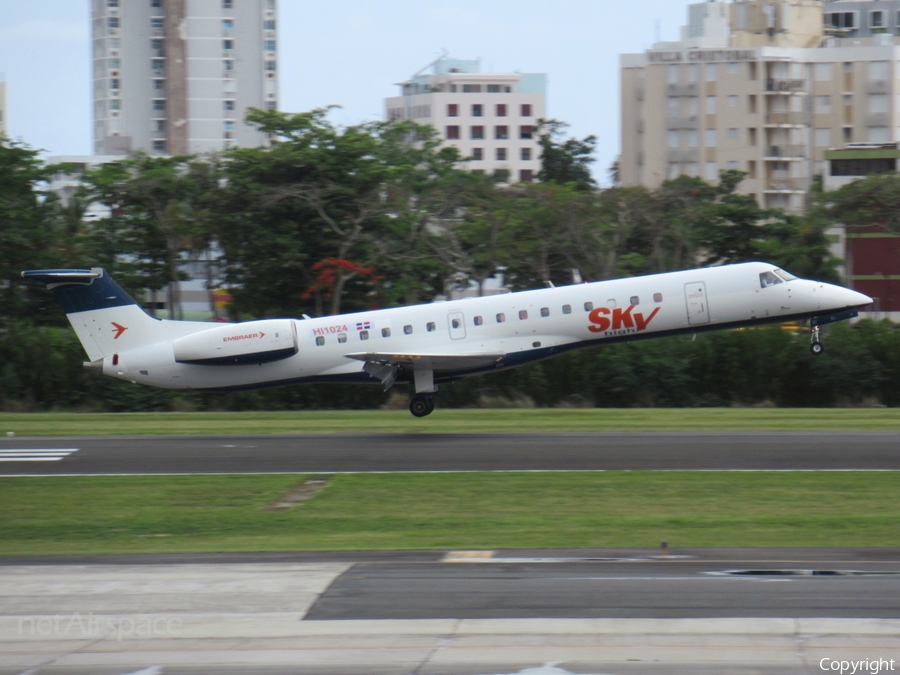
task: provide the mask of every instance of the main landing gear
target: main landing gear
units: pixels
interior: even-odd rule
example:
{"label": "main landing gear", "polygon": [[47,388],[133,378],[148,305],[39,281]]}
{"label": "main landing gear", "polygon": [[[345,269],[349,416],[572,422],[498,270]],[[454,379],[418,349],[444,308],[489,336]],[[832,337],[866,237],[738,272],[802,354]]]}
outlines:
{"label": "main landing gear", "polygon": [[416,393],[411,402],[409,408],[411,413],[417,417],[424,417],[432,413],[435,407],[434,398],[438,390],[438,386],[434,382],[434,374],[432,369],[420,369],[413,372],[413,377]]}
{"label": "main landing gear", "polygon": [[410,404],[409,409],[412,414],[417,417],[424,417],[432,413],[435,407],[434,394],[429,395],[416,394],[413,398]]}
{"label": "main landing gear", "polygon": [[811,332],[811,339],[810,350],[812,354],[818,356],[824,352],[824,344],[821,343],[820,338],[820,327],[817,325],[812,327]]}

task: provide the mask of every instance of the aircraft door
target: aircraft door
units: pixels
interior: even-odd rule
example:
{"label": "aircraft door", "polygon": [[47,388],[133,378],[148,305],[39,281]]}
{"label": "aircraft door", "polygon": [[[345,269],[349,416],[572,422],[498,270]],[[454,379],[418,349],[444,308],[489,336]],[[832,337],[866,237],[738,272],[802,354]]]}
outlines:
{"label": "aircraft door", "polygon": [[460,312],[456,312],[448,314],[448,325],[450,337],[452,339],[461,339],[466,337],[464,315]]}
{"label": "aircraft door", "polygon": [[685,284],[685,293],[687,308],[688,321],[690,325],[702,325],[710,323],[705,282],[695,282],[693,283]]}

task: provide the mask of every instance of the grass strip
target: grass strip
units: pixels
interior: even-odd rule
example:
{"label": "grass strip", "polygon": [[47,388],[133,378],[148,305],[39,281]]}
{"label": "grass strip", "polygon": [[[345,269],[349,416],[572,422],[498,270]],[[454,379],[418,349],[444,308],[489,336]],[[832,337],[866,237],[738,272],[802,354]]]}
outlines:
{"label": "grass strip", "polygon": [[406,411],[338,411],[143,413],[0,413],[0,436],[11,431],[19,436],[50,435],[266,434],[275,433],[441,433],[647,431],[709,430],[719,431],[900,431],[900,409],[800,409],[710,408],[705,409],[439,409],[428,418],[416,419]]}
{"label": "grass strip", "polygon": [[542,473],[362,474],[338,475],[312,499],[285,511],[266,510],[266,506],[310,476],[299,475],[159,476],[117,477],[24,477],[0,479],[0,555],[150,552],[545,548],[568,547],[654,547],[667,540],[671,547],[896,546],[900,536],[900,513],[895,505],[900,483],[898,472],[630,472]]}

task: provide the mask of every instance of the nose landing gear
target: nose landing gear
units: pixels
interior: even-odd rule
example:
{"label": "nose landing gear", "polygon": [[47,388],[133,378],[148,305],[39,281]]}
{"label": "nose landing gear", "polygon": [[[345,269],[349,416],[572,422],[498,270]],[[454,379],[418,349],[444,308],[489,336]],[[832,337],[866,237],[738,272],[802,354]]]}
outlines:
{"label": "nose landing gear", "polygon": [[811,339],[810,350],[812,354],[817,356],[822,354],[824,351],[824,344],[821,343],[820,338],[820,327],[816,325],[811,328]]}
{"label": "nose landing gear", "polygon": [[416,394],[413,398],[410,404],[409,409],[412,414],[417,417],[424,417],[432,413],[435,407],[434,394],[428,395]]}

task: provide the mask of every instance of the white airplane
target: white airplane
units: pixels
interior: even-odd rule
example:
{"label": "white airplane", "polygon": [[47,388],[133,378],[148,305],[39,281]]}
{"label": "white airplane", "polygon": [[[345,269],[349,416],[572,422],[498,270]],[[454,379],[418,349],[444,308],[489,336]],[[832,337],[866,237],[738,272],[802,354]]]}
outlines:
{"label": "white airplane", "polygon": [[822,354],[819,326],[858,316],[858,309],[873,302],[868,296],[842,287],[796,277],[770,264],[754,262],[419,305],[316,318],[259,320],[228,324],[159,320],[145,313],[101,268],[23,271],[23,278],[44,282],[60,301],[89,358],[84,367],[128,381],[165,388],[217,392],[312,382],[381,382],[387,391],[396,382],[412,382],[416,390],[409,409],[417,418],[431,414],[439,384],[474,375],[522,365],[580,347],[810,318],[812,354]]}

